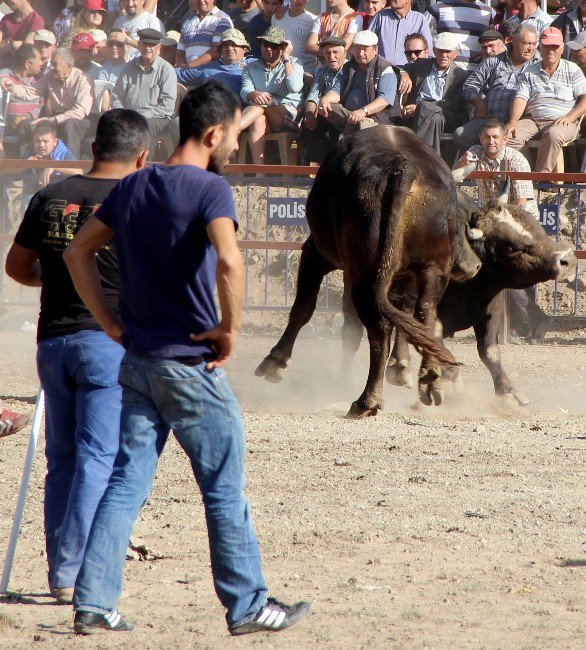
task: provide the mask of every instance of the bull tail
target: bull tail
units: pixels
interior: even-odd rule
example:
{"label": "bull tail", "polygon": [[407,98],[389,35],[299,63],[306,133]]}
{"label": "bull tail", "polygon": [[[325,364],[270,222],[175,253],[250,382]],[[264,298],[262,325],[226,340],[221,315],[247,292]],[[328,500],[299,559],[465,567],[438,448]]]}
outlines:
{"label": "bull tail", "polygon": [[[428,327],[393,305],[389,298],[389,292],[400,263],[396,257],[402,249],[402,233],[405,222],[404,209],[415,175],[407,160],[403,159],[399,166],[403,169],[389,180],[381,201],[381,228],[387,228],[380,238],[382,245],[380,258],[381,262],[377,277],[375,290],[377,305],[380,313],[396,327],[403,331],[408,341],[424,359],[450,365],[459,365],[448,349],[434,337]],[[390,227],[389,218],[393,220],[395,227]]]}

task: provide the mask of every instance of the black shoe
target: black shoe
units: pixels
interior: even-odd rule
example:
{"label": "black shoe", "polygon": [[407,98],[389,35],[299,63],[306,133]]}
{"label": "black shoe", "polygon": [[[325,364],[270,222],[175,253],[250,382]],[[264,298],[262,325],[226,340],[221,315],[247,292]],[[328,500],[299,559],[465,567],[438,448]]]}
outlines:
{"label": "black shoe", "polygon": [[310,604],[304,601],[295,604],[290,606],[284,604],[273,598],[268,598],[267,603],[259,610],[254,619],[229,629],[231,635],[241,635],[264,631],[277,632],[288,628],[296,624],[306,616],[310,608]]}
{"label": "black shoe", "polygon": [[107,614],[102,614],[84,611],[76,611],[74,619],[74,631],[76,634],[87,635],[105,631],[113,631],[117,632],[124,631],[132,631],[134,627],[133,623],[125,620],[115,609]]}

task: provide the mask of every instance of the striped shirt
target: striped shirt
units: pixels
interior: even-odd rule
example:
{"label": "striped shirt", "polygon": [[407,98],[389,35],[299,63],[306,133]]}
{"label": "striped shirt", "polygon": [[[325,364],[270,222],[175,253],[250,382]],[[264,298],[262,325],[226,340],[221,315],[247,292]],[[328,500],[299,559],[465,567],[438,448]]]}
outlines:
{"label": "striped shirt", "polygon": [[550,26],[554,19],[541,9],[539,7],[532,15],[521,21],[517,15],[514,16],[507,21],[515,26],[521,24],[524,26],[530,26],[535,28],[539,36],[546,27]]}
{"label": "striped shirt", "polygon": [[[501,171],[524,172],[531,172],[530,166],[526,158],[518,151],[509,147],[505,146],[496,159],[489,159],[485,154],[482,145],[475,145],[469,149],[469,152],[478,156],[477,170],[494,172]],[[538,219],[538,211],[532,182],[527,180],[516,180],[511,182],[509,197],[509,203],[516,203],[517,199],[528,199],[524,208]],[[478,202],[481,207],[491,200],[496,198],[500,195],[502,187],[502,180],[490,179],[476,179],[478,190]]]}
{"label": "striped shirt", "polygon": [[551,77],[544,71],[540,63],[529,66],[522,77],[516,96],[528,102],[524,113],[535,119],[546,120],[554,120],[568,114],[574,107],[578,98],[586,93],[586,79],[580,68],[572,62],[561,59],[557,68]]}
{"label": "striped shirt", "polygon": [[210,50],[213,45],[218,44],[224,31],[233,27],[231,18],[217,7],[214,7],[210,13],[205,16],[201,21],[196,13],[191,14],[182,25],[180,38],[177,50],[185,52],[185,56],[188,63],[198,58]]}
{"label": "striped shirt", "polygon": [[[11,128],[16,117],[23,116],[30,120],[38,119],[42,106],[42,102],[41,98],[37,96],[27,99],[18,99],[12,92],[9,97],[9,101],[7,106],[3,106],[2,115],[6,114],[7,126]],[[19,77],[15,71],[11,69],[4,69],[0,71],[0,79],[7,78],[11,80],[13,84],[29,86],[36,81],[32,76],[26,79]],[[0,91],[4,100],[7,93]]]}
{"label": "striped shirt", "polygon": [[463,0],[444,0],[431,5],[427,14],[430,29],[435,27],[437,33],[448,32],[459,36],[460,44],[460,51],[456,59],[457,64],[466,69],[470,69],[477,64],[474,61],[475,55],[480,51],[479,36],[488,29],[496,14],[490,6],[477,0],[470,2]]}

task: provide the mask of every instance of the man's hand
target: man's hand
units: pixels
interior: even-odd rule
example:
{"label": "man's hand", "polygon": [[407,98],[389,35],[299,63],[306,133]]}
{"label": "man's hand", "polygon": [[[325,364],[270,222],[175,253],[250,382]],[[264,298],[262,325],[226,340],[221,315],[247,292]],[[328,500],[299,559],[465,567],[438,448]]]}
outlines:
{"label": "man's hand", "polygon": [[319,114],[320,114],[324,117],[328,117],[332,110],[330,101],[323,98],[319,100],[318,110]]}
{"label": "man's hand", "polygon": [[305,123],[305,128],[311,131],[314,130],[317,126],[317,118],[315,114],[311,112],[309,112],[305,114],[304,125]]}
{"label": "man's hand", "polygon": [[408,104],[402,108],[402,114],[407,117],[411,116],[415,111],[417,107],[417,104]]}
{"label": "man's hand", "polygon": [[41,171],[41,173],[39,179],[39,183],[44,186],[47,186],[50,182],[50,180],[55,170],[54,168],[46,168]]}
{"label": "man's hand", "polygon": [[570,113],[566,115],[561,117],[557,119],[554,123],[554,124],[563,126],[568,127],[575,123],[575,120],[570,117]]}
{"label": "man's hand", "polygon": [[247,95],[247,101],[251,104],[262,106],[267,106],[271,104],[272,98],[271,94],[267,92],[261,91],[253,91]]}
{"label": "man's hand", "polygon": [[356,125],[363,121],[367,116],[362,108],[351,112],[348,116],[348,124]]}
{"label": "man's hand", "polygon": [[286,40],[284,41],[283,41],[282,45],[284,45],[282,52],[283,59],[284,58],[290,58],[291,55],[293,51],[293,45],[291,41],[290,40]]}
{"label": "man's hand", "polygon": [[57,123],[55,119],[56,118],[42,117],[31,121],[31,127],[34,127],[33,128],[39,124],[46,123],[48,123],[52,125],[56,125]]}
{"label": "man's hand", "polygon": [[460,157],[457,163],[457,167],[469,165],[478,161],[478,156],[474,154],[469,150]]}
{"label": "man's hand", "polygon": [[11,91],[14,86],[14,82],[10,79],[7,77],[5,77],[0,80],[0,84],[3,89],[7,91]]}
{"label": "man's hand", "polygon": [[409,75],[405,71],[401,71],[399,83],[398,88],[398,92],[401,94],[410,93],[412,88],[412,81]]}
{"label": "man's hand", "polygon": [[215,359],[206,364],[206,369],[210,370],[224,366],[230,358],[234,350],[238,336],[238,332],[226,330],[221,324],[212,329],[200,334],[190,334],[190,338],[195,341],[202,341],[206,340],[212,342],[211,348],[216,355]]}

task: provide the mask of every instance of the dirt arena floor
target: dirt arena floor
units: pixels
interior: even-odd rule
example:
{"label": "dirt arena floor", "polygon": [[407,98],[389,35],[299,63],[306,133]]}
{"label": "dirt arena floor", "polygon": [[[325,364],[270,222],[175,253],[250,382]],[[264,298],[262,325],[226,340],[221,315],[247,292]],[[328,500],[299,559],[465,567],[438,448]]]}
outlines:
{"label": "dirt arena floor", "polygon": [[[343,419],[350,402],[361,392],[366,375],[367,350],[364,342],[352,376],[338,384],[340,341],[335,335],[306,335],[300,339],[287,378],[277,386],[254,377],[253,371],[277,339],[250,333],[243,336],[228,373],[244,408],[247,427],[247,490],[264,559],[265,574],[273,594],[288,602],[303,598],[312,601],[312,612],[302,624],[281,634],[232,638],[227,634],[222,609],[213,591],[202,507],[190,469],[177,444],[171,439],[160,463],[150,500],[142,511],[134,533],[162,558],[150,561],[127,561],[125,575],[126,598],[118,607],[136,626],[134,633],[78,638],[72,634],[72,609],[54,605],[47,593],[42,527],[43,470],[42,437],[34,468],[10,586],[20,597],[0,598],[0,648],[176,648],[393,649],[398,648],[577,649],[586,646],[586,521],[584,505],[586,432],[586,335],[549,335],[542,346],[507,346],[503,353],[507,369],[533,403],[525,409],[496,404],[489,375],[478,360],[472,340],[466,335],[448,344],[464,365],[465,391],[440,409],[418,406],[415,392],[385,386],[386,409],[379,417],[357,422]],[[15,409],[32,409],[36,389],[34,332],[0,333],[0,398]],[[0,563],[4,559],[28,438],[28,431],[0,440]]]}

